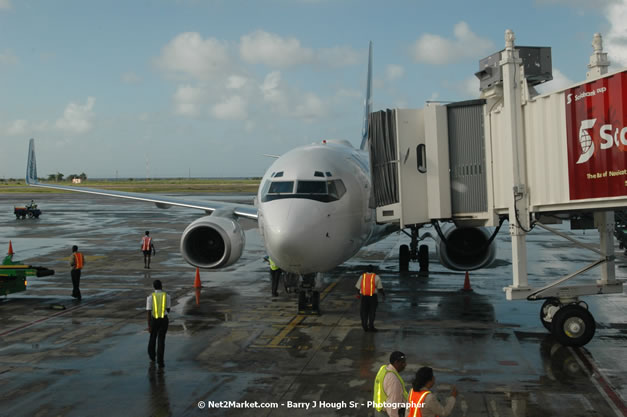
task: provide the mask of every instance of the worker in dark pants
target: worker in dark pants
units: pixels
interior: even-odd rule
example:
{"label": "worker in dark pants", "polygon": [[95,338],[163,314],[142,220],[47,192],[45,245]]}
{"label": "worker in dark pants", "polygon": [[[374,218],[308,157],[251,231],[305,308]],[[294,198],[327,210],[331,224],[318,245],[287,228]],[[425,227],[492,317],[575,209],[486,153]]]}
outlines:
{"label": "worker in dark pants", "polygon": [[79,288],[82,268],[83,268],[85,263],[83,253],[78,252],[78,248],[75,244],[72,248],[72,255],[70,259],[71,271],[71,276],[73,287],[72,297],[81,300],[82,296]]}
{"label": "worker in dark pants", "polygon": [[278,296],[278,286],[280,278],[282,271],[268,255],[263,259],[268,262],[270,266],[271,280],[272,296],[274,297]]}
{"label": "worker in dark pants", "polygon": [[148,325],[148,329],[150,333],[150,337],[148,347],[148,354],[152,364],[156,360],[160,367],[165,367],[164,361],[165,339],[169,324],[168,314],[170,310],[171,303],[170,296],[162,290],[162,284],[160,280],[154,280],[153,285],[155,291],[147,297],[146,305]]}
{"label": "worker in dark pants", "polygon": [[361,302],[360,313],[362,325],[364,331],[376,332],[378,330],[374,327],[374,323],[378,302],[378,298],[377,294],[379,291],[382,295],[384,301],[385,300],[385,296],[380,277],[374,273],[374,267],[370,264],[367,269],[367,272],[361,275],[356,285],[358,291],[357,298],[361,298]]}

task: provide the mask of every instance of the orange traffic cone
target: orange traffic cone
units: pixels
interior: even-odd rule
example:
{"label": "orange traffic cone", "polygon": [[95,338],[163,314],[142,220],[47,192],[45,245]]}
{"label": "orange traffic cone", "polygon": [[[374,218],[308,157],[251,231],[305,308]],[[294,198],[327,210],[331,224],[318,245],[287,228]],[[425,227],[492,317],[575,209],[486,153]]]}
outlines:
{"label": "orange traffic cone", "polygon": [[12,246],[11,240],[9,243],[8,253],[6,254],[11,255],[15,254],[14,253]]}
{"label": "orange traffic cone", "polygon": [[200,288],[202,287],[199,274],[199,268],[197,268],[196,271],[194,284],[194,288]]}
{"label": "orange traffic cone", "polygon": [[466,271],[464,285],[462,289],[464,291],[473,291],[470,285],[469,277],[469,273],[470,272]]}
{"label": "orange traffic cone", "polygon": [[200,303],[200,294],[201,290],[200,288],[196,288],[195,290],[195,294],[196,304],[199,305]]}

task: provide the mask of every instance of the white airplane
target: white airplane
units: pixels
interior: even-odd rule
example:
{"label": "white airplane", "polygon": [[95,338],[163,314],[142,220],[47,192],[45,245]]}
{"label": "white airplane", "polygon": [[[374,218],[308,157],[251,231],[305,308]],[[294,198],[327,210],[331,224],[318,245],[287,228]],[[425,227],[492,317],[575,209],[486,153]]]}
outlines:
{"label": "white airplane", "polygon": [[[326,140],[319,143],[296,148],[277,158],[263,176],[254,206],[240,205],[223,202],[195,202],[152,195],[69,186],[50,185],[38,182],[35,157],[34,140],[30,141],[26,180],[29,185],[151,202],[162,208],[177,206],[202,210],[209,214],[194,221],[183,232],[180,243],[180,253],[190,265],[207,269],[215,269],[228,266],[239,260],[245,245],[245,234],[237,219],[245,218],[256,221],[267,252],[281,269],[301,277],[301,287],[306,290],[300,292],[299,310],[311,303],[313,310],[318,310],[319,295],[314,285],[314,276],[329,271],[352,257],[363,247],[375,242],[398,230],[398,225],[380,225],[376,223],[375,209],[369,206],[371,189],[370,158],[366,149],[368,141],[368,117],[371,107],[372,59],[372,42],[369,53],[365,115],[361,149],[356,149],[347,141]],[[438,254],[443,265],[456,269],[475,269],[494,259],[494,247],[490,244],[481,254],[475,253],[461,265],[455,261],[456,256],[445,243],[459,243],[452,246],[463,247],[461,240],[467,241],[472,236],[471,247],[476,248],[486,241],[488,234],[479,229],[459,229],[467,232],[480,230],[479,233],[457,233],[452,229],[448,229],[444,243],[439,244]]]}

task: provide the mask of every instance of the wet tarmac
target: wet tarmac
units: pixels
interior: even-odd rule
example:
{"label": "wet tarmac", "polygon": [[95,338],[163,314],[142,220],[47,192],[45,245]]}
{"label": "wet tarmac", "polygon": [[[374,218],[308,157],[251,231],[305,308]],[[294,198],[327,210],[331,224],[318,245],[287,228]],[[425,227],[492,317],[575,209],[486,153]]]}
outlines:
{"label": "wet tarmac", "polygon": [[[44,214],[37,220],[15,220],[11,208],[31,199],[30,195],[0,195],[0,251],[12,240],[16,260],[55,269],[55,276],[30,279],[28,290],[0,300],[0,416],[374,416],[374,410],[367,407],[377,370],[395,349],[406,353],[408,365],[402,376],[408,385],[419,366],[433,366],[438,381],[434,390],[443,399],[454,384],[460,392],[453,416],[528,417],[543,416],[627,416],[627,323],[626,294],[585,297],[598,324],[595,338],[582,349],[567,348],[555,343],[539,321],[540,302],[506,301],[502,289],[511,283],[511,256],[507,232],[499,234],[497,261],[491,268],[471,273],[472,293],[460,292],[465,275],[448,271],[436,263],[432,242],[430,274],[398,274],[397,250],[408,238],[397,234],[361,251],[357,256],[325,277],[321,316],[297,315],[295,295],[282,292],[278,298],[270,297],[270,278],[257,230],[247,230],[247,246],[241,261],[223,271],[201,272],[202,285],[198,306],[193,286],[195,270],[184,262],[178,252],[180,232],[199,215],[198,211],[182,209],[161,210],[149,204],[74,194],[39,195],[37,201]],[[538,285],[577,269],[594,256],[536,228],[528,238],[530,281]],[[161,279],[174,302],[166,344],[165,368],[151,368],[146,351],[147,341],[145,300],[154,279]],[[354,296],[354,284],[365,265],[376,263],[388,296],[377,311],[377,333],[364,332],[359,325],[359,302]],[[73,243],[87,256],[81,285],[82,302],[72,299],[68,260]],[[144,270],[139,243],[145,229],[151,231],[157,251],[150,270]],[[617,247],[617,277],[625,280],[627,261]],[[596,243],[598,236],[594,231],[574,232],[580,239]],[[594,270],[582,279],[595,280]]]}

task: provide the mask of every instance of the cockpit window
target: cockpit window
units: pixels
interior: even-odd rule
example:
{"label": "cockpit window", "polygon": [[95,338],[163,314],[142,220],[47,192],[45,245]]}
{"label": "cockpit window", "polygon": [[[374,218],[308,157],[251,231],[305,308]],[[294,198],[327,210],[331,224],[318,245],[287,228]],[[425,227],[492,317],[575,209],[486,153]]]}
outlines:
{"label": "cockpit window", "polygon": [[294,194],[294,182],[290,181],[269,181],[265,183],[262,189],[262,202],[266,202],[278,199],[292,198],[309,199],[324,202],[330,202],[339,200],[346,192],[346,188],[341,179],[324,181],[314,180],[306,180],[296,181],[296,191]]}
{"label": "cockpit window", "polygon": [[326,181],[298,181],[297,186],[297,194],[327,194]]}
{"label": "cockpit window", "polygon": [[273,181],[270,186],[268,193],[292,193],[293,191],[293,186],[295,184],[291,181]]}

